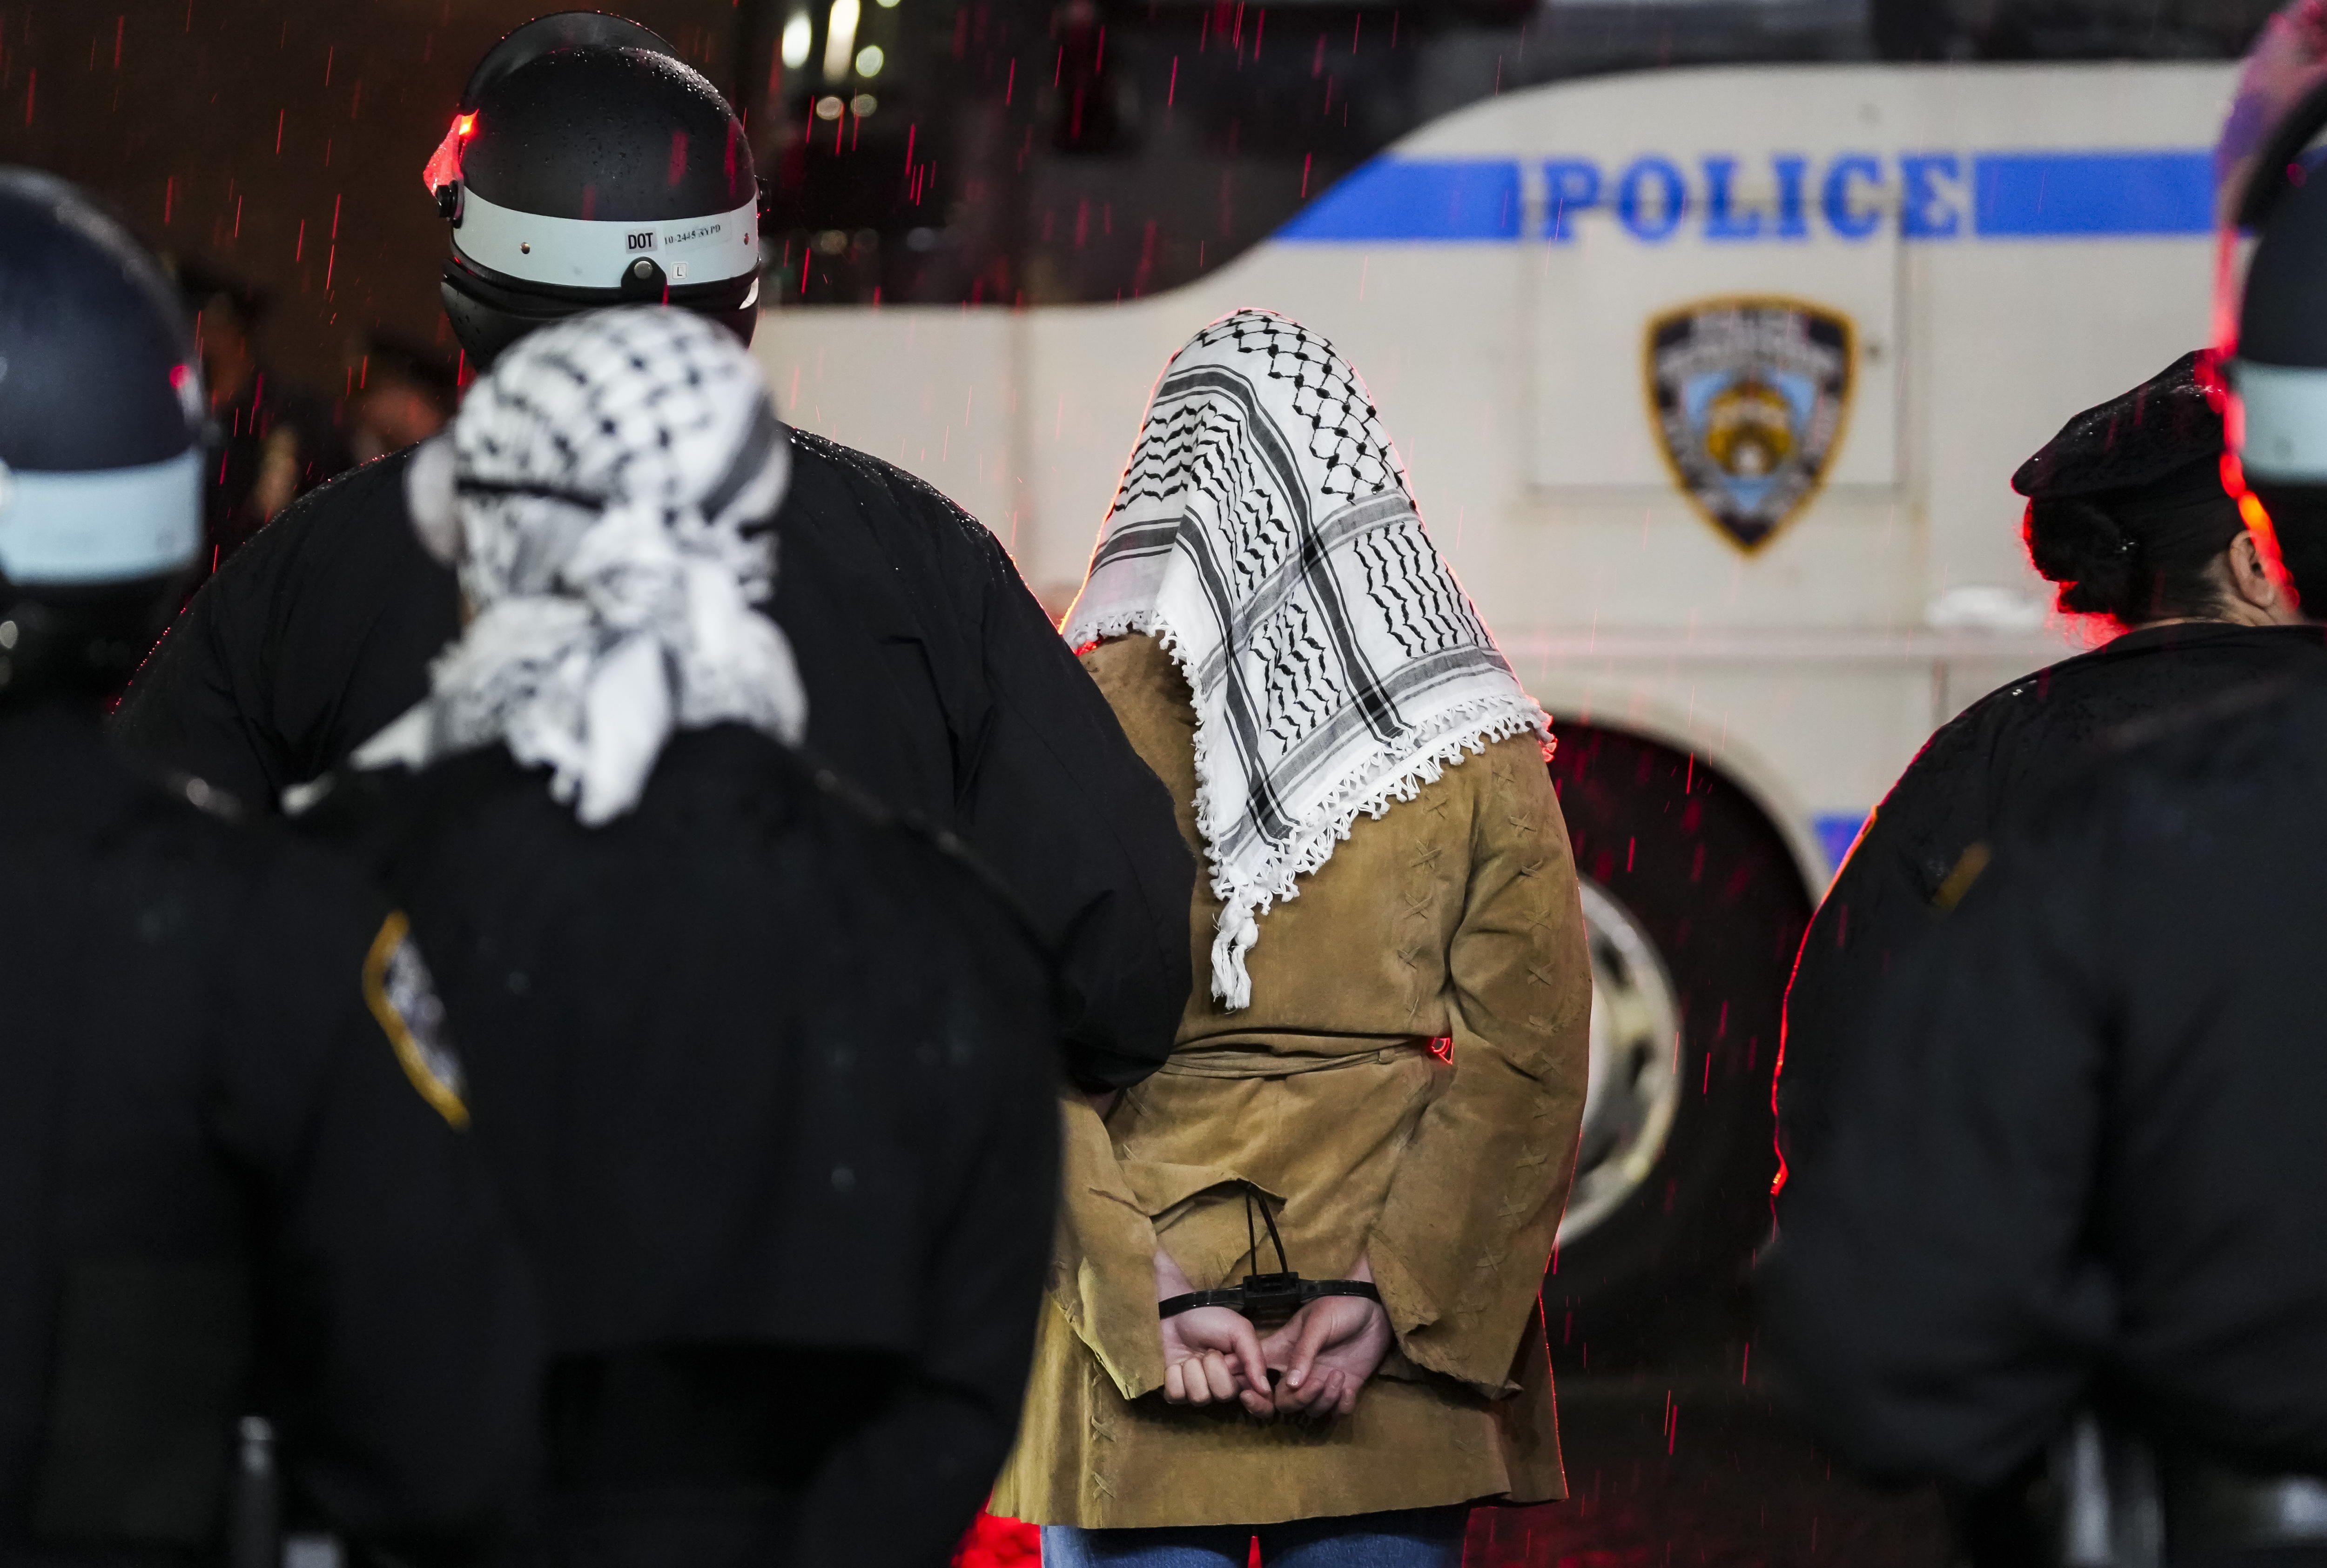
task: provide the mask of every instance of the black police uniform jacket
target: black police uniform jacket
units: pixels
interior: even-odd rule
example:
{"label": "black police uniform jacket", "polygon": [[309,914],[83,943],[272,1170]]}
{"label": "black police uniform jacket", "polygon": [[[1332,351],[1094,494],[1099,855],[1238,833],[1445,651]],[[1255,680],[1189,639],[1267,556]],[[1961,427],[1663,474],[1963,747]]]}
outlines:
{"label": "black police uniform jacket", "polygon": [[1987,1487],[2037,1453],[2079,1402],[2117,1410],[2161,1441],[2269,1471],[2327,1472],[2327,694],[2314,681],[2233,719],[2186,727],[2076,781],[2043,804],[2024,837],[2007,833],[1988,868],[1879,999],[1865,1040],[1833,1087],[1833,1129],[1816,1180],[1787,1189],[1763,1275],[1764,1338],[1836,1453],[1878,1473]]}
{"label": "black police uniform jacket", "polygon": [[[1090,1087],[1135,1083],[1167,1057],[1191,980],[1183,917],[1194,870],[1162,785],[1145,766],[991,533],[923,481],[864,453],[794,431],[791,487],[775,522],[780,561],[771,613],[789,634],[809,700],[809,747],[884,804],[958,833],[1007,881],[1058,953],[1069,1071]],[[135,684],[117,720],[132,746],[266,807],[285,787],[319,777],[425,694],[427,664],[458,632],[457,584],[414,539],[403,494],[409,453],[382,459],[325,487],[268,525],[197,594]]]}
{"label": "black police uniform jacket", "polygon": [[[961,857],[880,818],[757,731],[727,723],[672,737],[632,812],[591,829],[550,798],[546,770],[522,769],[499,746],[411,771],[341,775],[304,822],[354,848],[400,901],[430,953],[469,1074],[476,1126],[537,1266],[552,1346],[550,1461],[564,1526],[594,1539],[625,1526],[578,1521],[566,1505],[664,1486],[727,1496],[731,1515],[754,1488],[767,1506],[704,1562],[779,1554],[797,1529],[799,1563],[940,1563],[985,1498],[1014,1428],[1047,1264],[1055,1195],[1057,1050],[1049,966],[1022,924]],[[631,1560],[619,1545],[591,1560]]]}
{"label": "black police uniform jacket", "polygon": [[2080,772],[2123,727],[2217,699],[2253,683],[2293,676],[2327,680],[2327,632],[2319,627],[2248,628],[2211,621],[2132,630],[2091,651],[2013,682],[1979,700],[1935,733],[1874,811],[1806,932],[1787,997],[1778,1100],[1780,1145],[1792,1179],[1815,1161],[1833,1125],[1830,1082],[1862,1040],[1864,1010],[1886,975],[1898,966],[1983,866],[2010,808],[2037,799]]}
{"label": "black police uniform jacket", "polygon": [[278,833],[234,828],[134,774],[115,755],[92,710],[0,707],[0,1563],[184,1562],[219,1545],[235,1423],[247,1413],[273,1416],[295,1490],[341,1533],[412,1561],[446,1561],[488,1545],[519,1504],[532,1465],[538,1357],[537,1307],[464,1119],[456,1065],[430,1042],[425,975],[402,950],[400,919],[351,877]]}

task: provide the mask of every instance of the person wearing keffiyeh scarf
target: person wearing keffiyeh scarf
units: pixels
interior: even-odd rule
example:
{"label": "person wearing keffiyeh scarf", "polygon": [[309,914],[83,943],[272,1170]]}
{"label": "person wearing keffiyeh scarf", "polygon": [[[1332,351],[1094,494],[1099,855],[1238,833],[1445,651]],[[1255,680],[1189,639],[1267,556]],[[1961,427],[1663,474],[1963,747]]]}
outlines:
{"label": "person wearing keffiyeh scarf", "polygon": [[1062,629],[1071,646],[1144,632],[1170,652],[1194,695],[1198,825],[1223,911],[1211,953],[1211,993],[1235,1011],[1251,1000],[1245,958],[1271,903],[1298,896],[1299,877],[1322,866],[1360,814],[1374,817],[1489,742],[1528,732],[1550,742],[1549,720],[1525,693],[1423,528],[1395,454],[1355,374],[1320,340],[1266,313],[1243,312],[1217,325],[1174,359],[1155,397],[1084,586]]}
{"label": "person wearing keffiyeh scarf", "polygon": [[[1165,1067],[1121,1098],[1067,1101],[1063,1221],[1022,1432],[993,1507],[1044,1525],[1046,1563],[1240,1564],[1256,1533],[1266,1561],[1329,1537],[1352,1563],[1453,1568],[1472,1500],[1563,1495],[1537,1293],[1565,1199],[1581,1113],[1591,990],[1575,873],[1544,759],[1550,731],[1435,548],[1364,384],[1324,339],[1282,316],[1244,310],[1206,327],[1166,366],[1065,633],[1174,801],[1182,835],[1211,873],[1191,900],[1189,941],[1199,977]],[[1208,1302],[1163,1317],[1158,1302],[1279,1269],[1276,1247],[1248,1227],[1247,1205],[1266,1208],[1294,1273],[1372,1289],[1320,1297],[1277,1329]]]}
{"label": "person wearing keffiyeh scarf", "polygon": [[806,698],[783,632],[753,608],[770,595],[774,561],[767,523],[785,490],[790,449],[752,363],[730,337],[687,313],[642,309],[606,313],[537,333],[509,353],[470,396],[452,432],[412,467],[413,516],[435,551],[456,565],[471,619],[460,640],[434,665],[430,697],[355,753],[355,766],[418,765],[480,745],[502,743],[519,763],[548,765],[552,795],[596,826],[633,807],[663,743],[674,730],[735,721],[795,744],[806,727]]}
{"label": "person wearing keffiyeh scarf", "polygon": [[632,309],[577,317],[523,339],[472,391],[445,444],[415,463],[414,518],[459,571],[470,618],[433,668],[429,695],[360,751],[299,820],[357,855],[403,909],[436,975],[441,1049],[461,1053],[474,1133],[537,1271],[548,1342],[538,1561],[556,1565],[940,1563],[972,1520],[1009,1442],[1051,1228],[1060,1040],[1048,947],[946,835],[896,821],[795,749],[806,706],[783,635],[758,609],[780,569],[767,532],[791,449],[752,360],[721,330],[678,311]]}

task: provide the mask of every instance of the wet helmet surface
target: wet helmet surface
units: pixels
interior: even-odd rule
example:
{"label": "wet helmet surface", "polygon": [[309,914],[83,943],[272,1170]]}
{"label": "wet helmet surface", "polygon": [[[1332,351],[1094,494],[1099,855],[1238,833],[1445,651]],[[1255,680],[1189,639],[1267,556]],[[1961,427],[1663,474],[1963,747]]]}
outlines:
{"label": "wet helmet surface", "polygon": [[451,219],[451,253],[444,272],[444,303],[469,354],[481,364],[531,327],[585,309],[619,303],[664,302],[714,317],[748,341],[756,313],[760,258],[757,182],[743,129],[715,87],[640,27],[592,13],[545,18],[514,33],[481,62],[452,134],[430,170],[442,211]]}
{"label": "wet helmet surface", "polygon": [[202,546],[201,497],[207,413],[190,328],[163,271],[113,219],[70,183],[26,170],[0,170],[0,699],[64,687],[98,689],[124,678],[173,604]]}
{"label": "wet helmet surface", "polygon": [[191,336],[169,282],[133,239],[71,186],[52,177],[23,170],[0,170],[0,459],[13,471],[73,471],[124,468],[158,462],[188,452],[201,435],[201,403],[187,398],[182,386],[196,364]]}

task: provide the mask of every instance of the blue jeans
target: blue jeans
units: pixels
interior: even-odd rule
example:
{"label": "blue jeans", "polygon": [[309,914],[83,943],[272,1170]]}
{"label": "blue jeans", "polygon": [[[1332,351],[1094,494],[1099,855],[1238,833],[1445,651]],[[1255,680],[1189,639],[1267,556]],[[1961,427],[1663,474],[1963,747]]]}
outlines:
{"label": "blue jeans", "polygon": [[1264,1526],[1220,1526],[1101,1530],[1052,1526],[1042,1528],[1042,1568],[1247,1568],[1251,1543],[1257,1537],[1265,1568],[1461,1568],[1469,1506],[1454,1506],[1303,1520]]}

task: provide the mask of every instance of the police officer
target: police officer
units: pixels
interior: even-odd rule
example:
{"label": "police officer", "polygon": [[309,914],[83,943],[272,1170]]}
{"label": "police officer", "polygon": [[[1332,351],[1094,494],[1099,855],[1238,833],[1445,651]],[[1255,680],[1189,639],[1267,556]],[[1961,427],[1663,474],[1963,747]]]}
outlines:
{"label": "police officer", "polygon": [[[2047,1453],[2082,1406],[2153,1453],[2171,1564],[2327,1563],[2327,1059],[2319,1031],[2327,1011],[2327,684],[2293,672],[2145,738],[2057,792],[2000,842],[1995,857],[1882,1000],[1836,1089],[1827,1154],[1780,1199],[1778,1239],[1762,1268],[1767,1339],[1823,1437],[1859,1467],[1899,1479],[1936,1479],[1958,1491],[1981,1561],[2064,1543],[1995,1526],[2040,1489]],[[2232,378],[2242,406],[2244,474],[2267,509],[2247,514],[2270,534],[2304,603],[2327,599],[2327,182],[2311,181],[2251,214],[2266,223],[2248,280]],[[2141,1530],[2120,1530],[2107,1563],[2143,1563]],[[2152,1461],[2107,1464],[2120,1501]],[[2079,1466],[2054,1464],[2051,1494],[2071,1489]]]}
{"label": "police officer", "polygon": [[790,751],[812,714],[784,634],[751,607],[781,570],[757,523],[785,485],[793,456],[751,358],[729,337],[685,313],[624,309],[576,317],[519,341],[472,393],[453,428],[444,492],[421,509],[458,562],[473,619],[435,668],[429,696],[362,750],[301,820],[358,847],[412,915],[465,1034],[477,1128],[541,1273],[549,1329],[547,1546],[557,1563],[916,1565],[943,1563],[986,1496],[1016,1423],[1048,1258],[1055,1188],[1056,1041],[1044,957],[1009,907],[930,835],[902,832],[856,805]]}
{"label": "police officer", "polygon": [[416,1561],[457,1561],[489,1548],[506,1526],[528,1468],[537,1358],[531,1294],[465,1127],[464,1088],[420,958],[399,916],[308,851],[219,820],[217,792],[187,777],[165,788],[126,766],[100,730],[99,712],[179,593],[201,543],[203,396],[191,335],[155,264],[70,186],[34,173],[0,170],[0,1561],[157,1563],[205,1559],[218,1547],[238,1417],[271,1417],[298,1498],[353,1543]]}
{"label": "police officer", "polygon": [[[790,633],[811,697],[810,747],[886,804],[960,834],[1002,873],[1061,952],[1070,1071],[1093,1090],[1136,1082],[1166,1055],[1191,974],[1182,913],[1194,870],[1164,793],[989,532],[919,480],[868,455],[794,431],[790,497],[775,521],[784,566],[770,611]],[[443,300],[472,365],[485,365],[528,329],[586,308],[628,302],[666,303],[709,317],[748,341],[757,316],[756,190],[748,143],[724,99],[652,33],[617,18],[575,12],[537,20],[510,34],[479,64],[427,176],[451,229]],[[136,748],[261,803],[322,773],[423,695],[427,661],[458,630],[453,581],[415,545],[405,498],[409,453],[361,468],[290,509],[205,586],[147,667],[120,713],[121,733]]]}
{"label": "police officer", "polygon": [[2327,678],[2327,635],[2266,566],[2263,546],[2222,484],[2223,422],[2195,351],[2139,386],[2074,417],[2013,476],[2014,488],[2029,498],[2023,531],[2033,565],[2059,586],[2058,608],[2111,633],[2106,644],[2006,684],[1936,732],[1880,803],[1807,930],[1786,999],[1783,1068],[1778,1083],[1779,1137],[1790,1176],[1812,1165],[1832,1121],[1826,1097],[1860,1037],[1872,996],[1978,873],[2011,810],[2073,778],[2123,725],[2226,696],[2251,684],[2289,677]]}

